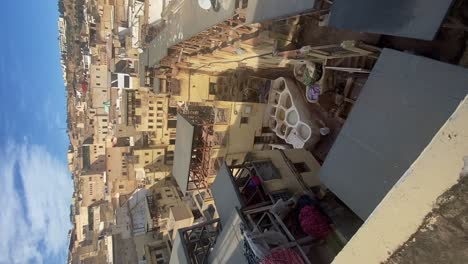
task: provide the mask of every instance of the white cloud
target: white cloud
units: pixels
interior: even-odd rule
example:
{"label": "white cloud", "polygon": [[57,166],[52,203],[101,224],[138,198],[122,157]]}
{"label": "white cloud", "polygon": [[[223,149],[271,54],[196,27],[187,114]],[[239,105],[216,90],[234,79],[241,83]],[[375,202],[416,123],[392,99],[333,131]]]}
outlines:
{"label": "white cloud", "polygon": [[[71,201],[72,183],[65,165],[55,158],[43,147],[36,145],[28,145],[9,142],[6,147],[0,153],[0,204],[4,207],[0,211],[0,263],[43,263],[48,256],[66,255],[68,243],[67,233],[71,226],[69,220],[69,206]],[[15,168],[19,169],[24,188],[24,196],[14,188]],[[25,214],[20,200],[24,198],[26,209]]]}

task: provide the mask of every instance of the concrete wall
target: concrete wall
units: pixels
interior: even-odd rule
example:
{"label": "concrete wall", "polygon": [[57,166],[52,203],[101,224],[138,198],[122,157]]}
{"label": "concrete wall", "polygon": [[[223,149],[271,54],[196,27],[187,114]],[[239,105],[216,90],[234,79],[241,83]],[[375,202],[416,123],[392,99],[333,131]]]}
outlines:
{"label": "concrete wall", "polygon": [[[263,182],[263,184],[268,191],[271,192],[287,189],[293,194],[294,193],[303,190],[299,182],[292,172],[281,154],[278,150],[266,150],[264,151],[257,151],[252,153],[254,160],[271,160],[274,165],[281,175],[281,179],[275,179]],[[320,184],[318,173],[320,166],[313,156],[307,151],[303,149],[291,149],[285,151],[286,156],[294,163],[304,162],[310,170],[301,174],[308,185],[309,186],[316,186]]]}
{"label": "concrete wall", "polygon": [[80,193],[82,197],[81,205],[85,207],[96,201],[103,200],[105,195],[104,190],[104,180],[102,174],[91,174],[89,175],[81,175],[80,178],[81,182],[80,183]]}
{"label": "concrete wall", "polygon": [[[224,132],[226,139],[226,145],[213,148],[210,153],[211,161],[214,162],[216,158],[227,158],[230,165],[234,159],[241,164],[246,154],[254,149],[254,142],[255,136],[261,135],[261,129],[263,125],[263,121],[266,105],[255,103],[232,102],[224,101],[214,101],[211,105],[217,109],[224,109],[228,116],[226,122],[220,123],[215,122],[214,129],[215,132]],[[241,117],[245,117],[248,123],[241,123]],[[209,182],[210,183],[214,180],[215,172]],[[246,108],[251,109],[246,112]]]}
{"label": "concrete wall", "polygon": [[91,73],[91,98],[92,102],[91,105],[92,108],[102,108],[104,107],[104,103],[109,100],[110,96],[109,89],[107,81],[107,72],[102,72],[102,66],[99,68],[98,66],[97,68],[101,69],[100,71],[92,72]]}
{"label": "concrete wall", "polygon": [[146,88],[140,88],[135,95],[135,100],[141,100],[141,105],[135,108],[135,115],[141,117],[141,123],[136,125],[136,130],[139,131],[154,132],[154,134],[151,138],[154,144],[158,144],[169,145],[169,140],[170,138],[168,124],[168,116],[169,98],[164,95],[157,95],[153,93]]}
{"label": "concrete wall", "polygon": [[[433,210],[437,203],[439,197],[458,182],[461,170],[464,166],[463,158],[468,155],[468,100],[465,98],[453,115],[447,121],[420,155],[389,192],[369,217],[366,222],[334,260],[335,264],[346,263],[382,263],[414,234],[422,224],[427,214]],[[438,244],[437,236],[434,241],[418,241],[431,245]],[[439,256],[445,253],[448,257],[450,252],[441,252],[437,251],[433,253]],[[444,263],[454,263],[452,258],[447,258]],[[441,262],[431,262],[438,260],[433,259],[430,263],[443,263]],[[417,254],[428,254],[422,251]],[[431,251],[430,247],[425,251]]]}

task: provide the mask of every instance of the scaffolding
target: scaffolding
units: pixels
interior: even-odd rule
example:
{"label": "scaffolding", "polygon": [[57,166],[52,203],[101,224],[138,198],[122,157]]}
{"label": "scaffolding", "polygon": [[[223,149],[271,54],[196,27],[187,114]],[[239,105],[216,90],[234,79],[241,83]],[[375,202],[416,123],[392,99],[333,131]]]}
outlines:
{"label": "scaffolding", "polygon": [[204,189],[208,189],[208,184],[207,179],[210,175],[210,156],[213,146],[212,141],[214,133],[214,129],[213,129],[215,118],[213,108],[208,106],[194,105],[190,105],[180,114],[186,119],[190,121],[194,128],[193,140],[192,145],[189,169],[189,174],[187,188],[188,191]]}
{"label": "scaffolding", "polygon": [[178,231],[181,238],[181,242],[184,249],[188,254],[188,258],[191,264],[201,264],[208,263],[208,256],[212,249],[221,230],[219,219],[215,219],[210,221],[209,221],[189,227],[181,229]]}

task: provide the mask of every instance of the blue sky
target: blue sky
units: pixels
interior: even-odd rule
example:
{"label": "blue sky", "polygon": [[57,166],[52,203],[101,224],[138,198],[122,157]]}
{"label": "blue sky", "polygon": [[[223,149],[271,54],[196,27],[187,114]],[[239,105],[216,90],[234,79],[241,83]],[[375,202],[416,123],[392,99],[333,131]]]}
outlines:
{"label": "blue sky", "polygon": [[28,1],[2,1],[1,31],[2,30],[0,45],[0,123],[0,204],[4,207],[0,214],[0,263],[62,263],[66,261],[68,244],[67,233],[71,226],[69,222],[69,208],[72,192],[72,182],[66,166],[66,154],[68,143],[66,132],[66,95],[61,73],[57,23],[58,15],[56,0],[30,0]]}

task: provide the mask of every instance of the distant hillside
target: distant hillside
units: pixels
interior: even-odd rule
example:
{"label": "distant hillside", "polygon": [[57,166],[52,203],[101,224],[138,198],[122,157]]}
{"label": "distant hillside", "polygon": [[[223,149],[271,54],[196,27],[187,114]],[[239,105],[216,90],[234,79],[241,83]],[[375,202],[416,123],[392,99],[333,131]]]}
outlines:
{"label": "distant hillside", "polygon": [[67,126],[69,131],[73,131],[72,125],[73,113],[73,106],[69,104],[73,104],[72,96],[74,96],[74,90],[77,84],[76,80],[79,73],[79,68],[81,60],[80,43],[80,33],[85,20],[83,10],[83,6],[86,0],[58,0],[58,11],[61,16],[65,18],[67,25],[66,29],[67,47],[67,55],[63,57],[65,64],[67,67],[67,84],[66,89],[68,97],[67,102],[67,107],[68,111],[67,118]]}

